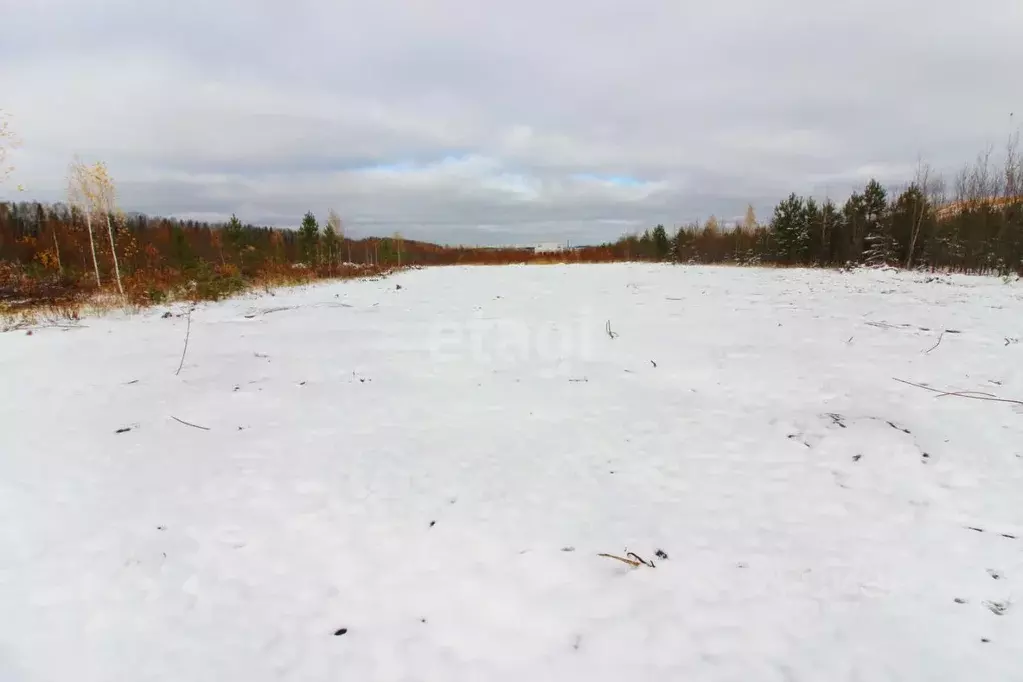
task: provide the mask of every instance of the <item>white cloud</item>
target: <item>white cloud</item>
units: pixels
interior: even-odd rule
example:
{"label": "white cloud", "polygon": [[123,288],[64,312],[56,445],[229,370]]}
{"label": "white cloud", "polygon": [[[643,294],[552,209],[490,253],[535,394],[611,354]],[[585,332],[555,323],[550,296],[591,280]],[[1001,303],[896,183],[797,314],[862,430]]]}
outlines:
{"label": "white cloud", "polygon": [[792,191],[841,196],[873,174],[893,183],[923,155],[940,167],[961,162],[1008,132],[1008,112],[1023,110],[1015,84],[1023,54],[1023,10],[1018,0],[987,0],[982,7],[951,1],[873,0],[838,6],[803,0],[738,0],[701,4],[651,0],[529,0],[495,3],[455,0],[340,2],[109,0],[100,8],[73,0],[38,0],[4,9],[5,36],[0,48],[0,107],[10,111],[24,144],[13,160],[31,196],[58,197],[72,153],[108,160],[126,209],[221,217],[236,212],[247,221],[294,225],[305,211],[338,207],[354,232],[405,230],[421,238],[460,241],[609,238],[624,226],[672,224],[709,215],[739,215],[749,201],[765,216],[774,200]]}

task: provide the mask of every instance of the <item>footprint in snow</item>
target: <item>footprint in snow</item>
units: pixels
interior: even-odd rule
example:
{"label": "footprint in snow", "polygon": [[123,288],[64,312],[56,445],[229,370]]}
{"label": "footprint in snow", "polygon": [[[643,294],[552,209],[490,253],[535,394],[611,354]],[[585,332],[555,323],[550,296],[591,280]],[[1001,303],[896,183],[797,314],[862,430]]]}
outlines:
{"label": "footprint in snow", "polygon": [[1001,602],[990,601],[986,601],[982,604],[996,615],[1003,616],[1008,610],[1011,604],[1007,601]]}

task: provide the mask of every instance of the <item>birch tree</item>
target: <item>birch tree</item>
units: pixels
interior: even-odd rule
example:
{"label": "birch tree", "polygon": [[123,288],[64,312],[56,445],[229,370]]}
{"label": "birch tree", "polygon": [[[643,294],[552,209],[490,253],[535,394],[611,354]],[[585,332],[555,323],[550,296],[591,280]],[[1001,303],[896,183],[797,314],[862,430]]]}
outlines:
{"label": "birch tree", "polygon": [[916,188],[917,192],[913,194],[912,219],[910,226],[910,232],[904,266],[907,270],[912,267],[920,234],[928,213],[933,207],[928,205],[927,199],[931,193],[931,167],[920,160],[917,167],[915,180],[912,186]]}
{"label": "birch tree", "polygon": [[78,209],[85,217],[97,287],[102,286],[97,257],[92,222],[92,215],[95,201],[90,170],[79,158],[75,157],[70,164],[68,174],[68,201],[71,206]]}
{"label": "birch tree", "polygon": [[393,235],[393,239],[395,243],[397,252],[397,260],[398,266],[400,269],[402,262],[402,251],[404,239],[400,232],[396,231]]}
{"label": "birch tree", "polygon": [[323,238],[324,248],[327,253],[327,257],[328,261],[332,267],[336,266],[341,258],[341,249],[340,247],[344,240],[344,235],[340,215],[333,209],[329,209],[326,221]]}
{"label": "birch tree", "polygon": [[95,209],[105,217],[113,262],[116,281],[119,292],[123,297],[124,292],[121,280],[116,245],[113,232],[112,217],[116,210],[116,188],[106,166],[102,161],[97,161],[89,170]]}
{"label": "birch tree", "polygon": [[757,220],[754,208],[752,204],[748,204],[741,227],[747,232],[752,233],[758,226]]}

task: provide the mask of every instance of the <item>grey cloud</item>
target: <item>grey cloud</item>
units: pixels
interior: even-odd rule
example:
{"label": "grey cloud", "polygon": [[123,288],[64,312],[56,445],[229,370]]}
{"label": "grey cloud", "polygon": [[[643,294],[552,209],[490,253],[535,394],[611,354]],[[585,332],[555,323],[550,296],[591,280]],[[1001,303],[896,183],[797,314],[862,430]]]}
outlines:
{"label": "grey cloud", "polygon": [[[119,183],[124,208],[164,214],[222,216],[235,212],[246,220],[292,226],[306,210],[339,209],[354,232],[404,232],[417,238],[473,243],[609,239],[623,230],[717,216],[739,217],[749,201],[765,218],[773,202],[790,191],[842,197],[874,173],[885,183],[902,183],[920,156],[949,169],[1009,133],[1009,111],[1023,112],[1016,83],[1023,58],[1023,11],[1018,0],[826,3],[803,0],[692,3],[646,0],[522,0],[497,4],[457,0],[346,2],[167,2],[39,0],[5,9],[5,41],[0,47],[0,106],[10,112],[25,144],[16,157],[18,180],[43,199],[60,196],[65,166],[73,153],[106,160]],[[635,177],[640,188],[574,180],[583,175]]]}

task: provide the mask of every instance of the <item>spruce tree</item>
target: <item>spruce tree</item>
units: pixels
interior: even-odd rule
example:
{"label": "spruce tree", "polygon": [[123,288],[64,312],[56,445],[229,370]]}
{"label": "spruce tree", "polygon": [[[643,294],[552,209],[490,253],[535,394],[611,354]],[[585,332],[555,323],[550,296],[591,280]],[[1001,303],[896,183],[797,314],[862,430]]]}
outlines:
{"label": "spruce tree", "polygon": [[237,258],[243,246],[244,232],[242,224],[235,214],[232,214],[230,219],[223,229],[223,241],[226,243],[228,252],[233,259]]}
{"label": "spruce tree", "polygon": [[773,215],[771,226],[777,250],[776,256],[781,263],[794,264],[801,262],[804,257],[808,243],[808,233],[806,228],[804,200],[793,193],[776,207]]}
{"label": "spruce tree", "polygon": [[891,231],[886,191],[876,180],[871,179],[867,185],[863,195],[864,222],[865,261],[871,265],[889,264],[895,262],[897,247]]}
{"label": "spruce tree", "polygon": [[319,226],[314,214],[310,211],[305,214],[299,229],[299,242],[301,255],[305,265],[309,267],[314,267],[317,263],[317,250],[320,235],[319,230]]}
{"label": "spruce tree", "polygon": [[665,260],[669,254],[670,248],[669,240],[664,226],[659,224],[655,228],[652,234],[652,238],[654,246],[655,254],[658,260]]}

